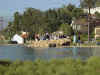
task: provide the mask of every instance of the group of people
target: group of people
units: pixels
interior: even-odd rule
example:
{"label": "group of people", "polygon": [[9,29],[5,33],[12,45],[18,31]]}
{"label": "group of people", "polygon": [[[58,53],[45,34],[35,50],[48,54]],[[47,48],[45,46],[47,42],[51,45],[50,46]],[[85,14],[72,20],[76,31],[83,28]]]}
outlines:
{"label": "group of people", "polygon": [[75,34],[73,37],[73,43],[81,43],[80,35],[76,36]]}
{"label": "group of people", "polygon": [[46,33],[43,35],[36,34],[34,35],[35,37],[35,41],[44,40],[52,40],[50,39],[55,40],[65,38],[66,38],[66,35],[61,34],[63,35],[58,35]]}

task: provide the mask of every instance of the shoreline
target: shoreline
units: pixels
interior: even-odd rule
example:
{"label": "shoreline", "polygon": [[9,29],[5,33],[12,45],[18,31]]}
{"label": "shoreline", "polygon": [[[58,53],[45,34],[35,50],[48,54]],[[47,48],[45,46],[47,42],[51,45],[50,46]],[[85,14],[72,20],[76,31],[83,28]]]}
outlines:
{"label": "shoreline", "polygon": [[73,47],[82,48],[98,48],[96,47],[100,48],[100,46],[96,45],[86,46],[63,46],[51,47],[33,47],[24,45],[29,48],[75,48]]}
{"label": "shoreline", "polygon": [[62,46],[50,47],[44,47],[46,46],[42,47],[33,47],[29,44],[0,44],[0,46],[13,46],[14,45],[19,46],[17,45],[22,46],[24,46],[28,48],[71,48],[75,47],[82,48],[93,48],[98,47],[99,49],[100,45],[92,45],[88,46],[80,45],[76,46],[72,45],[68,46]]}

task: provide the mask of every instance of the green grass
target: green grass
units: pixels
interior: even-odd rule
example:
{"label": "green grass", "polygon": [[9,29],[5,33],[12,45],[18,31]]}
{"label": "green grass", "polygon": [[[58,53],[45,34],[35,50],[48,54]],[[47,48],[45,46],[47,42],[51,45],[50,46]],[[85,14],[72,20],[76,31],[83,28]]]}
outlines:
{"label": "green grass", "polygon": [[41,60],[39,59],[33,62],[34,61],[22,61],[24,62],[20,61],[15,61],[11,63],[11,64],[7,66],[3,65],[0,65],[0,75],[100,75],[100,57],[90,57],[92,58],[87,59],[89,60],[83,61],[80,59],[64,58],[66,59],[53,59],[49,61]]}

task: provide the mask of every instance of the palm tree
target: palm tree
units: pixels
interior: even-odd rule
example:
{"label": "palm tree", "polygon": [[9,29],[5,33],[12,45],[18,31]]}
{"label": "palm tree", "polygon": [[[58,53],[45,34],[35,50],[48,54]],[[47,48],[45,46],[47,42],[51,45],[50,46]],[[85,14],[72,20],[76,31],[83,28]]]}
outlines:
{"label": "palm tree", "polygon": [[83,7],[88,8],[88,43],[90,40],[90,20],[91,12],[91,8],[94,8],[96,5],[97,0],[80,0],[80,3],[81,7],[85,8]]}

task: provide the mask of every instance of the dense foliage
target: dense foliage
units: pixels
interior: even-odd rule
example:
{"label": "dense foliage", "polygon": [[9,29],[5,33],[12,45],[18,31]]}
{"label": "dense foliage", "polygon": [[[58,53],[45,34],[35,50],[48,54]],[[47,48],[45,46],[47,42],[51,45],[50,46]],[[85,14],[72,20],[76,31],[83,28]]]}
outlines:
{"label": "dense foliage", "polygon": [[8,65],[2,66],[4,65],[0,65],[0,75],[99,75],[100,73],[100,57],[92,57],[90,58],[86,61],[82,61],[79,59],[75,59],[77,60],[69,58],[63,59],[54,59],[50,61],[37,60],[33,62],[31,61],[26,61],[22,62],[20,61],[16,61],[11,64],[7,66]]}
{"label": "dense foliage", "polygon": [[[16,33],[18,33],[22,31],[25,31],[31,33],[29,34],[37,33],[42,34],[46,32],[51,33],[59,30],[63,23],[64,25],[65,23],[65,27],[63,31],[66,30],[67,30],[66,32],[70,33],[74,32],[73,31],[69,31],[68,32],[68,28],[70,28],[69,30],[72,30],[71,29],[71,27],[69,27],[72,21],[73,18],[79,18],[81,14],[82,15],[83,14],[83,10],[80,8],[78,8],[71,4],[67,5],[69,6],[64,6],[61,8],[51,9],[44,11],[38,10],[40,9],[31,8],[27,8],[23,13],[17,12],[14,13],[14,20],[13,22],[9,22],[9,23],[8,27],[4,30],[4,32],[8,37],[8,35],[11,36]],[[7,32],[9,33],[6,33]]]}
{"label": "dense foliage", "polygon": [[85,7],[86,8],[90,8],[99,7],[100,5],[100,0],[80,0],[80,6],[84,8]]}

